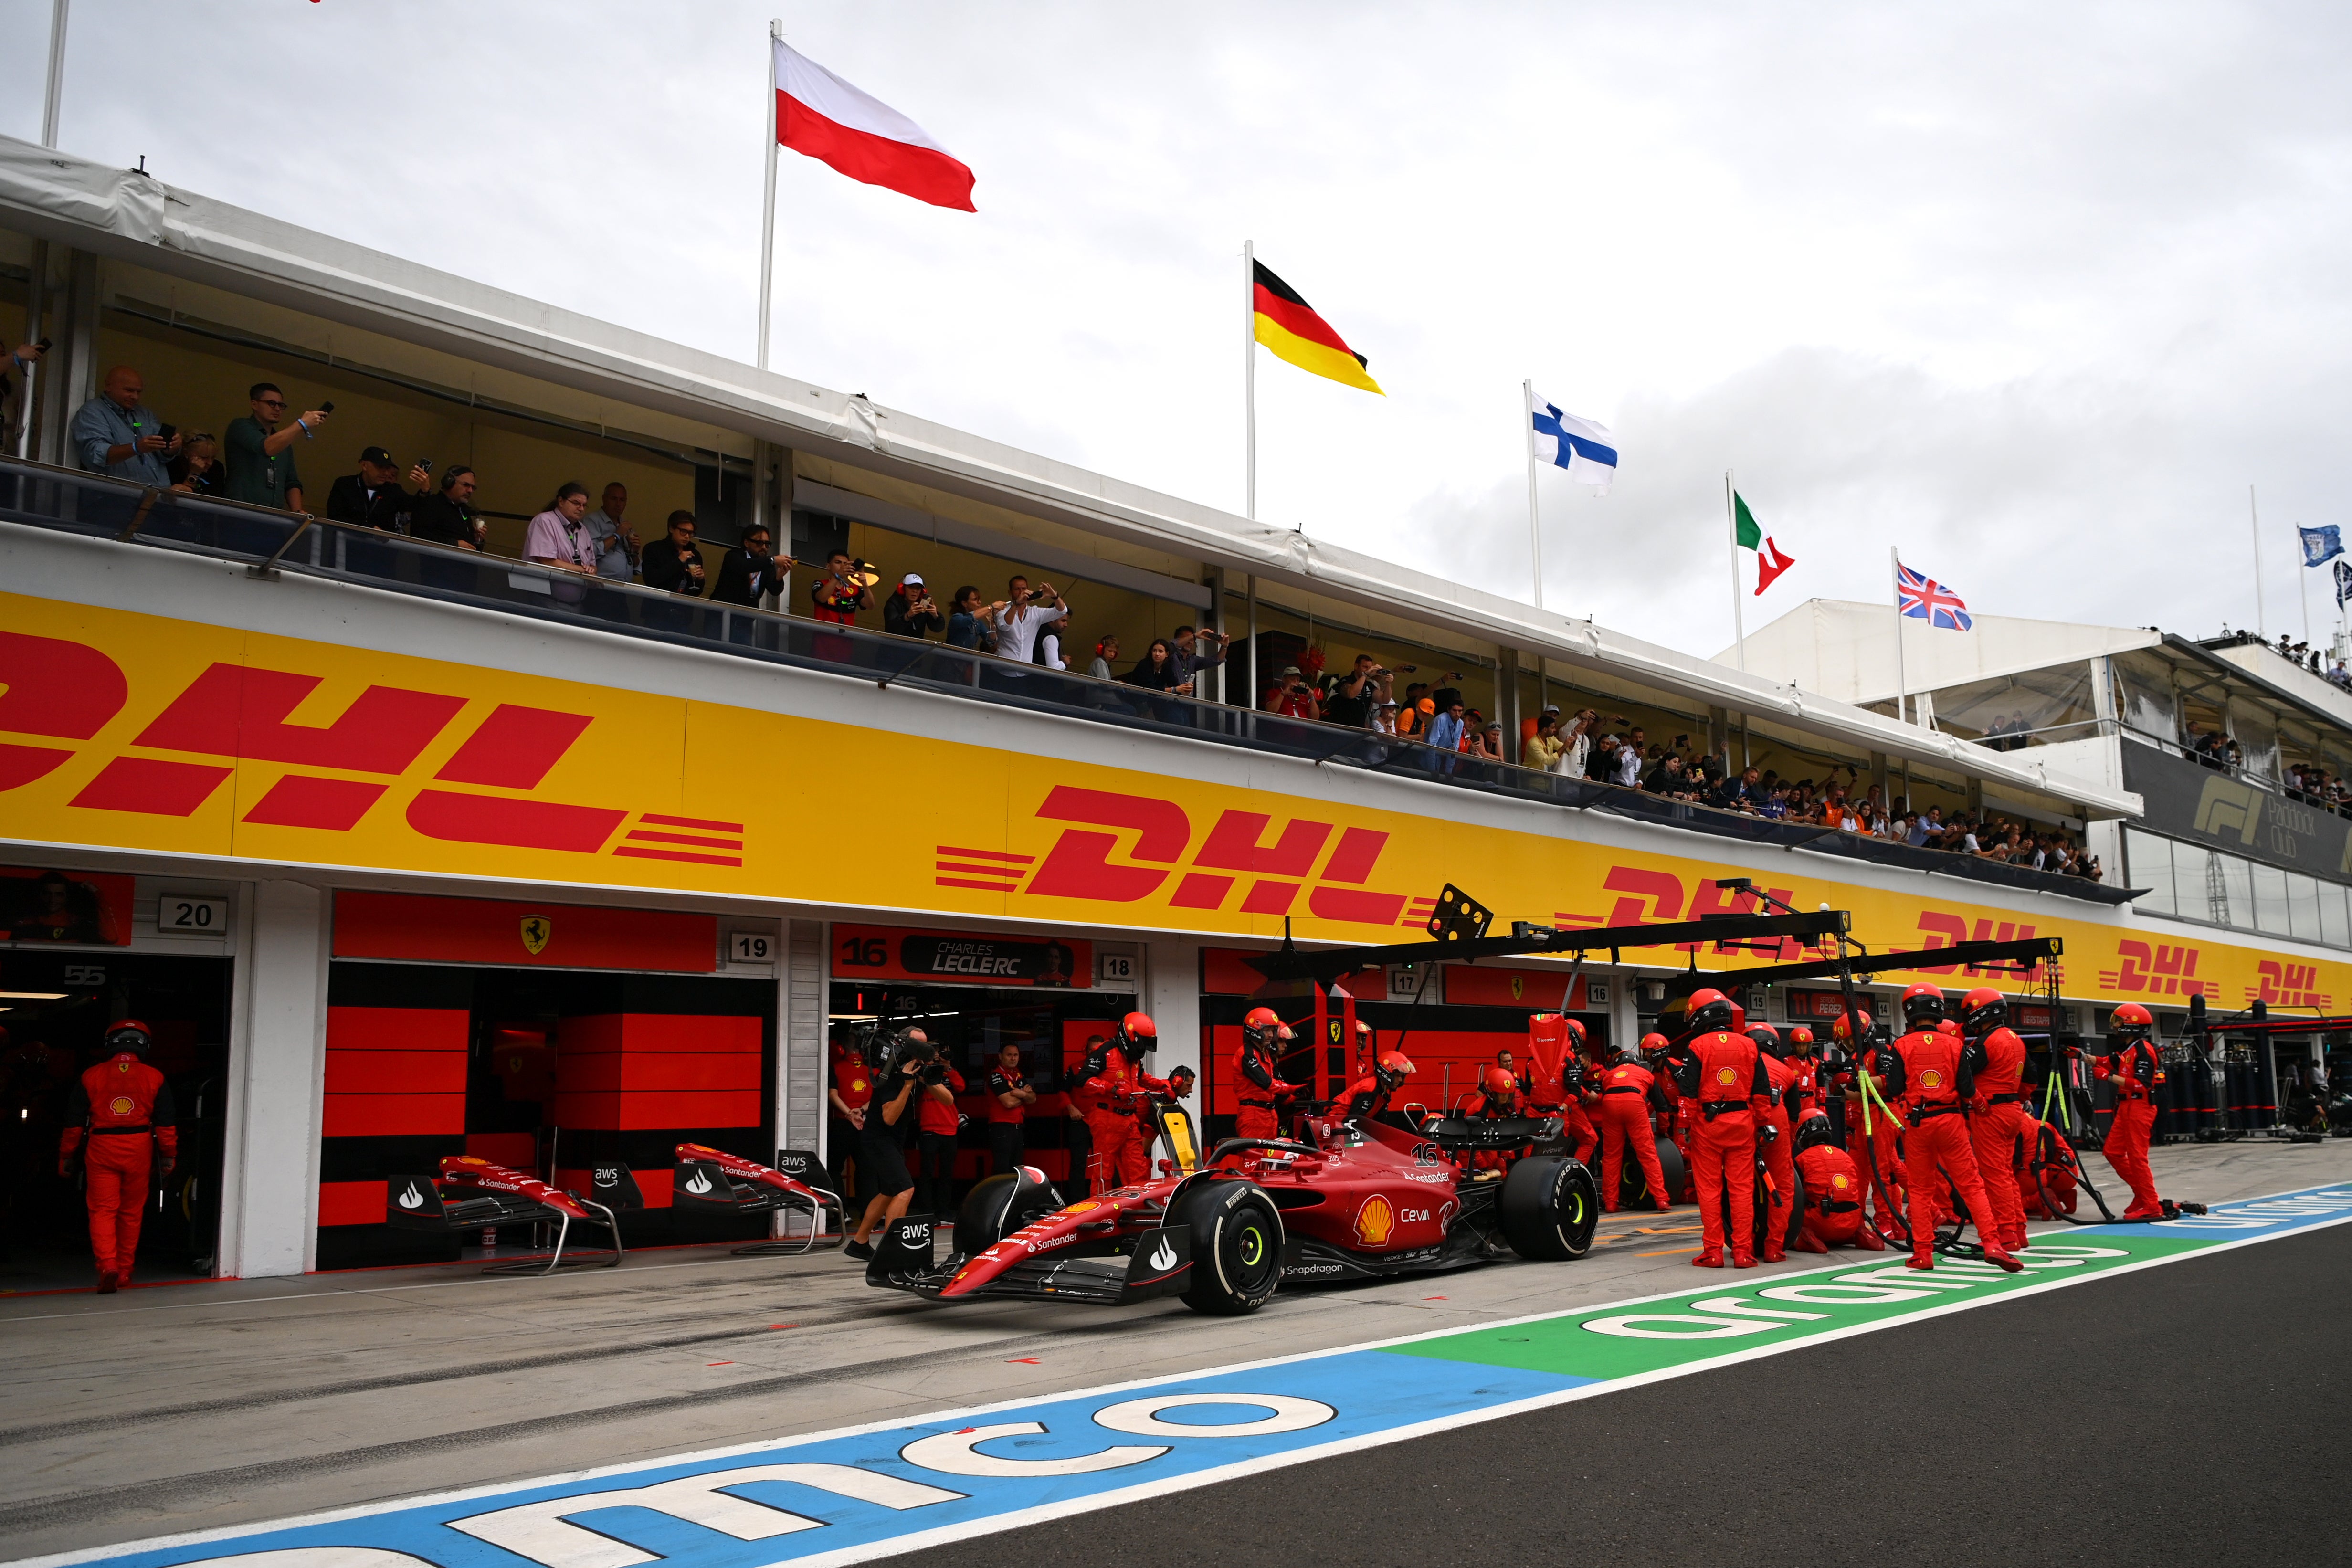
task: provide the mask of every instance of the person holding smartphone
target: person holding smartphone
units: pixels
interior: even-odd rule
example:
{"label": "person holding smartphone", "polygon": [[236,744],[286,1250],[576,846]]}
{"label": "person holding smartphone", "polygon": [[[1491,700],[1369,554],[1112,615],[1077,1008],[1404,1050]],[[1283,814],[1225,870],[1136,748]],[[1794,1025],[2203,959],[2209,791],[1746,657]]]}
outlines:
{"label": "person holding smartphone", "polygon": [[180,443],[143,404],[143,378],[135,368],[121,364],[108,371],[100,394],[82,405],[71,422],[69,435],[77,455],[83,469],[164,489],[170,487],[167,461],[179,451]]}

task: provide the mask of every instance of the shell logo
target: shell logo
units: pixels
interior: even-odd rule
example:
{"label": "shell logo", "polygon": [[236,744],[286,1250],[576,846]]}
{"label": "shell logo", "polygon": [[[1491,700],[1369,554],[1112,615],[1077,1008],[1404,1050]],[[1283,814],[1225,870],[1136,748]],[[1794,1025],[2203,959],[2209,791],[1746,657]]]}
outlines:
{"label": "shell logo", "polygon": [[1354,1218],[1354,1232],[1359,1240],[1366,1246],[1375,1247],[1383,1246],[1393,1231],[1395,1221],[1395,1210],[1386,1197],[1374,1195],[1364,1201]]}
{"label": "shell logo", "polygon": [[1074,1215],[1087,1212],[1102,1206],[1096,1201],[1087,1200],[1069,1205],[1061,1212],[1066,1215]]}
{"label": "shell logo", "polygon": [[1833,1190],[1841,1192],[1847,1190],[1852,1185],[1851,1179],[1845,1175],[1841,1173],[1832,1175],[1832,1183]]}
{"label": "shell logo", "polygon": [[130,1115],[135,1109],[135,1102],[129,1096],[118,1096],[110,1102],[109,1109],[111,1113],[117,1115]]}
{"label": "shell logo", "polygon": [[850,1090],[854,1092],[865,1091],[867,1087],[867,1082],[861,1077],[853,1079],[850,1084]]}
{"label": "shell logo", "polygon": [[1939,1070],[1928,1069],[1920,1073],[1920,1081],[1923,1088],[1933,1090],[1942,1086],[1944,1080],[1943,1075]]}
{"label": "shell logo", "polygon": [[1738,1074],[1735,1069],[1727,1066],[1718,1070],[1715,1077],[1718,1084],[1729,1088],[1738,1082]]}

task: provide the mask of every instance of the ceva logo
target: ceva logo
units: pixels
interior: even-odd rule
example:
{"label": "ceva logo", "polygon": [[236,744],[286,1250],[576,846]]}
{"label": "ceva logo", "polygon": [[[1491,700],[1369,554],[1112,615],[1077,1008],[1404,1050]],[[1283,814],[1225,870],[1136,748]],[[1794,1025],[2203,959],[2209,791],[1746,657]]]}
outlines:
{"label": "ceva logo", "polygon": [[[319,675],[216,663],[203,671],[68,802],[75,810],[186,819],[214,797],[239,761],[292,765],[239,819],[245,824],[350,832],[391,792],[411,783],[411,768],[467,706],[465,696],[372,685],[327,725],[291,723],[289,716],[324,681]],[[743,824],[641,813],[625,833],[630,810],[529,799],[595,719],[591,716],[501,703],[419,787],[402,789],[405,825],[423,837],[446,841],[735,866],[741,865]],[[130,684],[119,664],[97,646],[0,631],[0,731],[54,740],[89,741],[129,704]],[[0,741],[0,793],[36,782],[79,756],[79,748]]]}
{"label": "ceva logo", "polygon": [[1389,833],[1297,817],[1279,826],[1266,814],[1227,809],[1201,837],[1181,805],[1168,800],[1057,785],[1034,813],[1040,820],[1067,823],[1044,857],[942,845],[937,847],[936,885],[1093,902],[1129,904],[1161,898],[1170,908],[1273,915],[1289,915],[1304,892],[1307,914],[1332,922],[1391,926],[1411,919],[1434,901],[1369,888]]}

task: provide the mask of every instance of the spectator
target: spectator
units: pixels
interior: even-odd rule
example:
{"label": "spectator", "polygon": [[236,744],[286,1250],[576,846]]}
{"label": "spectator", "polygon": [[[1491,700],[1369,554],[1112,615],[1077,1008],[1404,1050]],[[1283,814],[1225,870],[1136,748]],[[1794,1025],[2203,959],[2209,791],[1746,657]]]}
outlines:
{"label": "spectator", "polygon": [[1409,683],[1400,710],[1398,733],[1402,736],[1412,736],[1423,730],[1424,716],[1433,712],[1433,705],[1429,703],[1430,688],[1426,683]]}
{"label": "spectator", "polygon": [[1202,672],[1218,667],[1223,664],[1229,648],[1229,639],[1215,631],[1197,631],[1190,625],[1180,625],[1172,634],[1172,652],[1181,677],[1199,690],[1201,684],[1197,678]]}
{"label": "spectator", "polygon": [[[1048,670],[1062,671],[1068,667],[1063,653],[1063,640],[1068,630],[1068,618],[1064,617],[1048,624],[1038,639],[1037,663]],[[1194,684],[1188,675],[1182,684],[1186,691],[1192,691]],[[1171,650],[1181,672],[1182,668],[1181,657]]]}
{"label": "spectator", "polygon": [[303,510],[303,491],[291,447],[298,438],[313,437],[327,415],[315,408],[299,416],[292,424],[280,427],[288,404],[278,386],[266,382],[255,383],[248,392],[250,413],[230,422],[224,434],[226,495],[230,499],[296,512]]}
{"label": "spectator", "polygon": [[15,456],[26,406],[26,390],[30,385],[32,369],[45,357],[46,350],[37,343],[19,344],[5,364],[0,364],[0,455]]}
{"label": "spectator", "polygon": [[1379,699],[1375,677],[1382,672],[1370,653],[1356,654],[1350,671],[1334,679],[1329,692],[1322,704],[1322,717],[1328,722],[1357,727],[1367,727],[1372,706]]}
{"label": "spectator", "polygon": [[643,549],[640,539],[623,519],[629,498],[625,486],[615,480],[604,486],[599,508],[587,514],[583,522],[590,540],[596,575],[607,580],[625,582],[632,580]]}
{"label": "spectator", "polygon": [[1499,722],[1489,722],[1466,739],[1465,752],[1490,761],[1503,761],[1503,727]]}
{"label": "spectator", "polygon": [[697,520],[690,511],[679,509],[668,515],[665,538],[648,546],[643,552],[642,577],[646,586],[687,596],[700,596],[706,585],[706,570],[697,542]]}
{"label": "spectator", "polygon": [[1535,733],[1528,737],[1522,746],[1521,765],[1528,768],[1548,771],[1557,769],[1565,748],[1558,735],[1559,710],[1547,708],[1538,718]]}
{"label": "spectator", "polygon": [[1392,698],[1381,702],[1374,708],[1370,727],[1373,733],[1393,737],[1399,734],[1398,726],[1399,704]]}
{"label": "spectator", "polygon": [[1429,728],[1426,743],[1439,750],[1459,752],[1464,736],[1465,709],[1458,692],[1450,690],[1445,694],[1454,699],[1434,716]]}
{"label": "spectator", "polygon": [[853,559],[845,551],[835,550],[827,555],[825,573],[812,585],[813,617],[822,622],[855,626],[859,612],[874,604],[869,588],[858,579]]}
{"label": "spectator", "polygon": [[1616,740],[1612,781],[1625,788],[1636,788],[1640,786],[1642,766],[1643,759],[1641,747],[1634,739]]}
{"label": "spectator", "polygon": [[1759,809],[1759,815],[1768,820],[1780,821],[1789,816],[1789,786],[1783,781],[1776,781],[1769,788]]}
{"label": "spectator", "polygon": [[[1409,726],[1401,724],[1400,734],[1414,737],[1426,744],[1429,731],[1435,719],[1435,705],[1433,697],[1423,695],[1408,708],[1412,720]],[[1426,693],[1428,689],[1424,685],[1413,688]]]}
{"label": "spectator", "polygon": [[966,585],[957,589],[952,597],[945,640],[947,646],[987,653],[994,651],[995,638],[992,607],[982,605],[977,586]]}
{"label": "spectator", "polygon": [[942,630],[946,622],[930,598],[924,579],[918,573],[908,572],[883,605],[883,628],[886,632],[898,636],[924,639]]}
{"label": "spectator", "polygon": [[1939,807],[1931,807],[1927,813],[1913,817],[1905,841],[1914,847],[1927,847],[1933,839],[1940,837],[1943,828]]}
{"label": "spectator", "polygon": [[[400,486],[393,456],[384,447],[371,445],[359,455],[357,474],[338,477],[330,487],[326,514],[329,519],[390,532],[408,532],[411,513],[417,498]],[[430,475],[419,465],[411,467],[409,481],[422,487],[430,482]]]}
{"label": "spectator", "polygon": [[171,483],[165,462],[181,448],[177,434],[165,435],[163,425],[143,407],[143,379],[134,368],[122,364],[108,371],[101,393],[83,404],[71,421],[69,434],[81,468],[166,489]]}
{"label": "spectator", "polygon": [[1590,777],[1593,737],[1598,725],[1597,711],[1588,708],[1579,712],[1559,732],[1562,744],[1562,752],[1557,770],[1571,778]]}
{"label": "spectator", "polygon": [[1168,640],[1154,638],[1149,646],[1146,653],[1122,679],[1124,684],[1150,690],[1190,695],[1190,683],[1180,682],[1172,647]]}
{"label": "spectator", "polygon": [[1751,765],[1736,779],[1727,778],[1724,783],[1713,792],[1711,803],[1722,809],[1754,814],[1759,810],[1761,794],[1759,769]]}
{"label": "spectator", "polygon": [[1034,663],[1036,639],[1047,623],[1066,618],[1072,609],[1050,584],[1041,585],[1033,592],[1026,577],[1017,574],[1008,580],[1008,599],[995,612],[998,656],[1018,664]]}
{"label": "spectator", "polygon": [[464,464],[453,464],[445,471],[438,492],[419,501],[411,517],[411,533],[417,538],[478,551],[485,547],[486,526],[469,505],[477,485],[475,471]]}
{"label": "spectator", "polygon": [[206,433],[191,433],[184,436],[180,453],[167,466],[174,491],[207,497],[217,497],[225,494],[217,439]]}
{"label": "spectator", "polygon": [[771,552],[772,535],[766,526],[755,524],[744,536],[743,544],[722,556],[716,583],[709,595],[710,601],[753,609],[761,609],[763,598],[778,591],[777,564]]}
{"label": "spectator", "polygon": [[1093,677],[1099,680],[1114,679],[1113,664],[1120,653],[1118,638],[1107,636],[1097,643],[1088,673]]}
{"label": "spectator", "polygon": [[1261,709],[1296,718],[1315,719],[1319,717],[1318,704],[1313,689],[1307,685],[1298,665],[1290,664],[1285,666],[1260,703]]}
{"label": "spectator", "polygon": [[572,481],[562,486],[547,507],[530,520],[522,553],[526,561],[593,575],[595,560],[583,521],[589,502],[585,485]]}

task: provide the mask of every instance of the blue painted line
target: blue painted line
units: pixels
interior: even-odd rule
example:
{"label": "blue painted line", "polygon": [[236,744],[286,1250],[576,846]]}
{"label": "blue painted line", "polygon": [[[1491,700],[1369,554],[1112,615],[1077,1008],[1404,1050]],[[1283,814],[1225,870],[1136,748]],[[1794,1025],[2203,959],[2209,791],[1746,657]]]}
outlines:
{"label": "blue painted line", "polygon": [[[441,1495],[409,1504],[373,1504],[285,1523],[227,1529],[36,1560],[37,1564],[96,1563],[110,1568],[176,1568],[235,1559],[240,1568],[826,1568],[1212,1482],[1264,1468],[1389,1442],[1769,1353],[1768,1346],[1687,1367],[1605,1380],[1386,1353],[1379,1347],[1468,1333],[1459,1329],[960,1412]],[[2042,1235],[2053,1244],[2116,1229],[2193,1238],[2206,1245],[2134,1266],[2142,1268],[2352,1218],[2352,1185],[2338,1184],[2218,1207],[2211,1216],[2154,1226],[2095,1226]],[[1655,1296],[1506,1321],[1538,1322],[1688,1295],[1689,1286]],[[1776,1285],[1879,1262],[1849,1258],[1804,1273],[1774,1276]],[[1969,1308],[1958,1300],[1926,1307],[1919,1318]]]}

